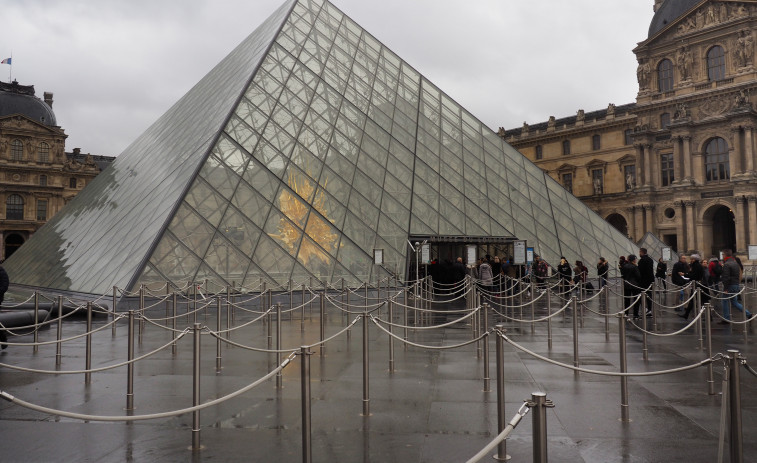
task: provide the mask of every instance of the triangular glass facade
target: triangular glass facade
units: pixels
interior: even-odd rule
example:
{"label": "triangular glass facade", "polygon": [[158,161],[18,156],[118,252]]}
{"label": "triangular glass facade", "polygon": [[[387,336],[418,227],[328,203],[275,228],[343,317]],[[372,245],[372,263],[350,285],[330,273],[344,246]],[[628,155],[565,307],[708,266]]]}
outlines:
{"label": "triangular glass facade", "polygon": [[177,284],[207,278],[217,283],[255,285],[262,279],[279,283],[313,277],[323,281],[363,282],[385,269],[373,265],[373,249],[384,249],[385,268],[405,270],[409,235],[509,237],[527,240],[547,261],[555,262],[560,255],[578,256],[586,262],[636,251],[634,245],[409,65],[328,2],[320,0],[288,1],[144,134],[102,174],[9,260],[8,267],[16,283],[103,294],[114,286],[133,287],[140,282],[171,281]]}

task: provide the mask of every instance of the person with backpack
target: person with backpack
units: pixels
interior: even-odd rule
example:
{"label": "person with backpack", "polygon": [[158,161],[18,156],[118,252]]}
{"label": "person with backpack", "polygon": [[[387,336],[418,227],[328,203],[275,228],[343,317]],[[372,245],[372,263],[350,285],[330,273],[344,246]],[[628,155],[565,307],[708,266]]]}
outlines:
{"label": "person with backpack", "polygon": [[709,276],[709,286],[712,290],[714,295],[721,291],[720,286],[721,279],[723,268],[721,261],[715,256],[713,256],[710,261],[708,265],[707,269]]}

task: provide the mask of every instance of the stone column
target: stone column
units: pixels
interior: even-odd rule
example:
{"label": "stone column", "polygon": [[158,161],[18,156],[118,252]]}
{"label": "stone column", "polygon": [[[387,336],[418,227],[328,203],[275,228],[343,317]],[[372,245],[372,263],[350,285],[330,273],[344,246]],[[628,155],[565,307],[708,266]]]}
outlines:
{"label": "stone column", "polygon": [[640,240],[643,236],[645,232],[644,225],[644,210],[642,205],[638,205],[634,207],[634,214],[635,230],[634,241]]}
{"label": "stone column", "polygon": [[651,154],[651,145],[644,145],[640,145],[640,152],[643,160],[642,162],[643,168],[644,178],[643,187],[652,187],[651,161],[652,163]]}
{"label": "stone column", "polygon": [[635,208],[636,207],[632,206],[627,208],[626,209],[629,218],[628,229],[628,234],[631,240],[636,240],[636,225],[635,212]]}
{"label": "stone column", "polygon": [[742,146],[740,134],[741,131],[740,126],[732,129],[734,145],[729,151],[729,163],[730,173],[731,177],[738,175],[742,173],[741,164],[741,158]]}
{"label": "stone column", "polygon": [[684,177],[683,172],[683,160],[681,146],[681,142],[679,138],[673,138],[673,150],[674,172],[674,183],[681,183]]}
{"label": "stone column", "polygon": [[655,234],[653,213],[655,206],[650,204],[644,206],[645,218],[645,231]]}
{"label": "stone column", "polygon": [[695,230],[696,214],[695,207],[697,202],[693,201],[685,201],[686,215],[685,219],[686,223],[686,233],[687,235],[686,240],[687,246],[686,250],[698,250],[697,247]]}
{"label": "stone column", "polygon": [[692,180],[692,166],[693,160],[691,152],[691,137],[687,136],[683,138],[683,155],[684,179],[689,181]]}
{"label": "stone column", "polygon": [[678,240],[678,253],[686,252],[685,246],[686,242],[685,230],[684,225],[684,204],[681,200],[674,203],[676,223],[676,232]]}
{"label": "stone column", "polygon": [[754,140],[753,136],[754,128],[752,127],[744,127],[744,172],[754,172]]}
{"label": "stone column", "polygon": [[746,230],[748,230],[748,244],[757,244],[757,196],[752,195],[747,197],[748,203],[748,214],[747,221],[745,221]]}
{"label": "stone column", "polygon": [[743,251],[747,249],[746,244],[746,239],[747,239],[745,226],[746,222],[745,211],[745,196],[736,196],[735,201],[736,205],[735,214],[736,248],[734,251]]}

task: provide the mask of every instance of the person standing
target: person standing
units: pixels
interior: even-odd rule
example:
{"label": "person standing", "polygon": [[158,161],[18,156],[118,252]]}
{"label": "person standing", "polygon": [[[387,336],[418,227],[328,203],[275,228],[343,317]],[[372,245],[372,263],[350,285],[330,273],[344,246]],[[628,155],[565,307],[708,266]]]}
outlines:
{"label": "person standing", "polygon": [[544,283],[548,273],[547,266],[546,262],[541,259],[539,255],[535,255],[534,258],[535,259],[532,265],[532,272],[536,282],[536,286],[539,290],[539,292],[544,292]]}
{"label": "person standing", "polygon": [[[673,284],[679,287],[679,302],[683,302],[685,294],[685,288],[689,283],[688,274],[689,270],[685,254],[681,254],[679,257],[679,261],[674,264],[672,269],[671,280]],[[681,311],[681,307],[676,307],[674,311]]]}
{"label": "person standing", "polygon": [[559,277],[559,293],[561,297],[565,297],[565,294],[568,292],[571,285],[572,275],[572,271],[570,265],[564,255],[559,262],[557,269]]}
{"label": "person standing", "polygon": [[667,264],[662,257],[658,261],[656,271],[656,278],[660,280],[660,284],[663,286],[664,290],[667,290]]}
{"label": "person standing", "polygon": [[639,318],[639,302],[634,300],[641,292],[640,288],[641,276],[638,268],[636,264],[637,259],[635,255],[632,254],[627,257],[626,261],[621,270],[621,274],[624,285],[624,310],[627,315],[630,309],[633,309],[634,320]]}
{"label": "person standing", "polygon": [[607,281],[609,270],[609,263],[604,257],[600,257],[597,266],[597,271],[599,279],[598,286],[599,290],[600,290],[607,285]]}
{"label": "person standing", "polygon": [[[710,298],[708,290],[705,283],[705,269],[700,262],[700,255],[695,253],[690,256],[691,260],[688,276],[691,281],[695,282],[695,288],[700,290],[701,302],[703,304],[709,302]],[[678,315],[687,320],[689,315],[695,306],[695,298],[691,298],[684,314],[680,314]]]}
{"label": "person standing", "polygon": [[653,285],[655,279],[654,268],[654,262],[652,258],[648,256],[646,248],[640,248],[640,256],[638,264],[638,268],[641,276],[640,285],[645,292],[646,306],[646,315],[651,315],[652,311],[653,303],[651,286]]}
{"label": "person standing", "polygon": [[[4,268],[0,264],[0,305],[2,305],[3,299],[5,294],[9,288],[10,281],[7,273]],[[0,330],[0,342],[3,343],[0,349],[7,349],[7,334],[3,326]]]}
{"label": "person standing", "polygon": [[[722,303],[723,307],[723,316],[725,320],[719,322],[722,324],[727,323],[731,320],[730,313],[730,306],[732,305],[741,312],[745,310],[742,304],[738,302],[737,297],[740,290],[740,282],[741,270],[730,249],[723,250],[724,262],[721,278],[726,296]],[[752,314],[746,311],[747,318],[751,318]]]}

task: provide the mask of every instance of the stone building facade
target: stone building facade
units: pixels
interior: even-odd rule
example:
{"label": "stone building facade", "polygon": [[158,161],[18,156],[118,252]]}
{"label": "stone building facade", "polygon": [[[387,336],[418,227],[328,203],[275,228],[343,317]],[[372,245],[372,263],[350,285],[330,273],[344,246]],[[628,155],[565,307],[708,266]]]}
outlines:
{"label": "stone building facade", "polygon": [[757,245],[757,115],[754,104],[757,93],[757,68],[755,64],[755,40],[757,36],[757,1],[657,0],[648,37],[633,50],[638,60],[637,76],[639,87],[636,102],[592,112],[578,111],[577,115],[510,130],[500,129],[499,134],[617,228],[636,241],[649,231],[678,251],[698,250],[712,256],[725,247],[746,255],[749,244]]}
{"label": "stone building facade", "polygon": [[0,261],[9,256],[69,201],[93,178],[115,158],[101,156],[83,155],[78,148],[69,153],[65,153],[65,141],[67,136],[62,128],[58,126],[52,108],[53,94],[45,92],[43,101],[36,97],[33,86],[24,86],[14,82],[9,84],[0,82],[0,244]]}

